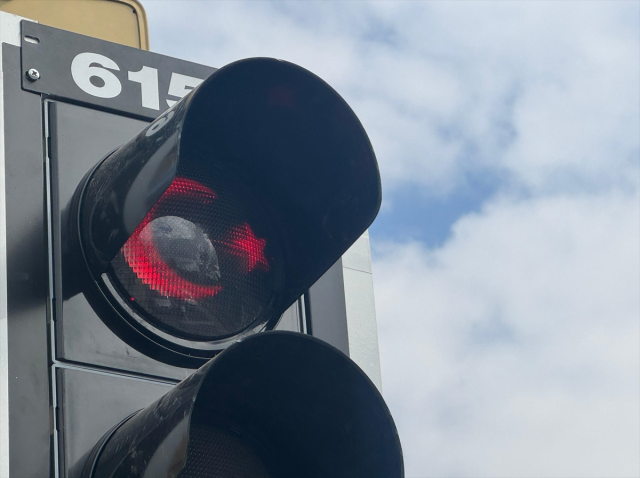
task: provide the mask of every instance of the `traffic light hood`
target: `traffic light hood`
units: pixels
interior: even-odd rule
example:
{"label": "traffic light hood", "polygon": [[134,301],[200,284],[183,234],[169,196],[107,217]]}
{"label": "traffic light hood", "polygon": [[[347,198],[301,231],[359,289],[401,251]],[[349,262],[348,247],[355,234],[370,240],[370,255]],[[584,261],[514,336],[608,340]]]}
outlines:
{"label": "traffic light hood", "polygon": [[297,477],[320,478],[400,478],[404,476],[402,453],[398,435],[391,415],[375,386],[355,364],[339,351],[317,339],[291,332],[266,332],[235,343],[157,401],[110,430],[98,443],[84,461],[80,461],[72,474],[73,478],[130,477],[231,477],[274,478]]}
{"label": "traffic light hood", "polygon": [[281,60],[256,58],[234,62],[216,71],[190,94],[158,118],[137,136],[107,157],[88,177],[81,202],[80,230],[86,258],[95,276],[101,273],[183,169],[207,174],[233,177],[260,206],[280,238],[283,279],[279,309],[286,308],[336,261],[373,221],[381,204],[380,176],[372,146],[359,120],[344,100],[324,81],[301,67]]}

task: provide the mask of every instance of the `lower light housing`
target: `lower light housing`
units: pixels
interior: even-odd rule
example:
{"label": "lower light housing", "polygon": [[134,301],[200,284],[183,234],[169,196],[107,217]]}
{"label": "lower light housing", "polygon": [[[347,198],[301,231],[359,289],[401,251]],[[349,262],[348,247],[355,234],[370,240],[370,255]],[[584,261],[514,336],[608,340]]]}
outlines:
{"label": "lower light housing", "polygon": [[342,353],[318,339],[290,332],[268,332],[247,338],[232,345],[157,401],[108,431],[85,459],[72,468],[71,478],[95,478],[119,476],[140,477],[216,478],[221,477],[282,478],[402,478],[404,474],[401,446],[393,419],[378,390],[359,367]]}

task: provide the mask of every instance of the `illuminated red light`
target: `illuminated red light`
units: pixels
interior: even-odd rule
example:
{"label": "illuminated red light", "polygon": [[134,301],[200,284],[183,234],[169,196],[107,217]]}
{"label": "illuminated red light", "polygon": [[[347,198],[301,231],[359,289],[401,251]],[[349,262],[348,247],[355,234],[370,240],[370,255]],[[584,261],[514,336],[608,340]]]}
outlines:
{"label": "illuminated red light", "polygon": [[210,286],[195,284],[181,277],[164,262],[154,245],[153,238],[145,228],[155,217],[157,208],[164,200],[178,196],[199,200],[205,203],[209,203],[216,197],[214,192],[209,188],[196,181],[185,178],[177,177],[165,192],[158,202],[149,212],[122,248],[123,254],[128,264],[139,279],[150,288],[165,296],[184,300],[195,299],[201,299],[213,296],[223,288],[219,286]]}
{"label": "illuminated red light", "polygon": [[233,229],[230,234],[231,237],[229,242],[225,244],[228,248],[229,252],[245,260],[247,267],[247,273],[258,267],[265,271],[269,271],[269,265],[264,253],[264,248],[266,244],[266,239],[257,238],[249,225],[246,223]]}
{"label": "illuminated red light", "polygon": [[[198,300],[213,296],[222,290],[222,286],[196,284],[182,277],[165,262],[155,245],[151,229],[146,227],[156,218],[158,207],[167,199],[182,198],[208,204],[217,198],[215,192],[206,186],[194,180],[178,177],[174,181],[136,229],[122,248],[122,252],[129,266],[141,282],[164,296],[185,300],[193,299]],[[241,259],[247,274],[256,268],[268,272],[270,267],[264,252],[266,239],[257,238],[249,224],[245,223],[232,229],[225,240],[216,242],[224,251]]]}
{"label": "illuminated red light", "polygon": [[183,300],[196,299],[201,299],[212,296],[221,290],[221,286],[210,286],[195,284],[181,277],[164,262],[157,251],[153,243],[153,239],[147,230],[137,231],[129,239],[123,248],[125,258],[137,277],[150,288],[165,296],[178,298]]}
{"label": "illuminated red light", "polygon": [[[211,203],[216,196],[213,190],[198,182],[187,178],[177,177],[175,179],[160,199],[157,204],[160,204],[163,200],[177,196],[181,196],[189,198],[197,199],[206,204]],[[150,217],[156,208],[155,206],[147,215],[146,219]]]}

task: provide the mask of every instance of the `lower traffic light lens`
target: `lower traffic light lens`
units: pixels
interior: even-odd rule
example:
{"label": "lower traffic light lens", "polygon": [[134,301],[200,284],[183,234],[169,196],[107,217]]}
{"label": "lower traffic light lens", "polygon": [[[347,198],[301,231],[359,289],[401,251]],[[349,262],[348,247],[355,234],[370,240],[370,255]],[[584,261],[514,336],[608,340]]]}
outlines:
{"label": "lower traffic light lens", "polygon": [[189,435],[189,445],[187,449],[187,461],[178,478],[208,478],[231,477],[270,478],[274,475],[268,472],[264,462],[251,445],[239,435],[227,430],[199,424],[192,424]]}
{"label": "lower traffic light lens", "polygon": [[189,176],[189,171],[182,171],[133,233],[112,261],[109,277],[126,301],[150,324],[174,336],[188,340],[209,341],[225,338],[239,333],[258,321],[270,302],[277,284],[276,257],[278,249],[277,238],[265,224],[264,214],[257,209],[259,202],[227,177],[221,178],[222,173],[204,175],[200,169],[197,180]]}

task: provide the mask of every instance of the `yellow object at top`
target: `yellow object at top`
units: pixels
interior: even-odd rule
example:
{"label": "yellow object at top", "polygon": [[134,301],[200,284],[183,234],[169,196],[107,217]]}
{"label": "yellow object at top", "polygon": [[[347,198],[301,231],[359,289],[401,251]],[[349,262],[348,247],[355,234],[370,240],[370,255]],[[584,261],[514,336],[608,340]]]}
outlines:
{"label": "yellow object at top", "polygon": [[46,25],[145,50],[149,50],[148,28],[144,9],[138,0],[0,0],[0,10],[34,20]]}

